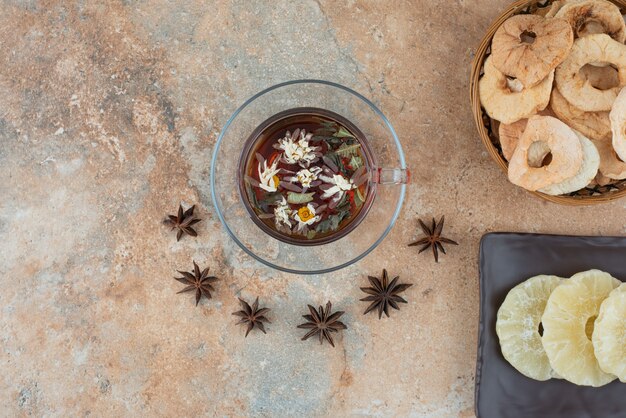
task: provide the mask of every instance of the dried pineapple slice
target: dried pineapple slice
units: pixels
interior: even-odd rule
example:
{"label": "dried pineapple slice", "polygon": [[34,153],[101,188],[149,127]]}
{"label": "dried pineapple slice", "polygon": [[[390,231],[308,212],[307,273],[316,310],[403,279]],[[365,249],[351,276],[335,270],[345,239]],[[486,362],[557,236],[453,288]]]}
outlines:
{"label": "dried pineapple slice", "polygon": [[602,304],[600,308],[600,312],[596,320],[592,338],[595,355],[602,370],[615,375],[621,380],[619,381],[626,383],[626,283],[622,283],[619,287],[612,291],[609,296]]}
{"label": "dried pineapple slice", "polygon": [[612,290],[618,286],[621,282],[607,273],[597,270],[591,270],[584,272],[578,273],[555,288],[548,300],[542,319],[544,330],[542,342],[548,358],[553,369],[562,377],[575,384],[598,387],[607,384],[616,378],[615,376],[604,372],[600,367],[594,353],[593,345],[591,341],[595,319],[599,312],[600,306]]}
{"label": "dried pineapple slice", "polygon": [[541,342],[540,327],[541,318],[547,301],[552,291],[558,286],[562,279],[556,276],[540,275],[529,279],[512,288],[507,295],[497,314],[496,331],[499,338],[502,354],[509,363],[521,373],[528,377],[536,380],[545,381],[555,376]]}

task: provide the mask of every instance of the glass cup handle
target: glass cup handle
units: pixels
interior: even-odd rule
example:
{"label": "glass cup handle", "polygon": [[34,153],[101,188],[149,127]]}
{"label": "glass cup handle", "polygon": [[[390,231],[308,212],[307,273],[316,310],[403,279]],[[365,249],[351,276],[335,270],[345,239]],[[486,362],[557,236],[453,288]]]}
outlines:
{"label": "glass cup handle", "polygon": [[410,169],[388,168],[376,168],[373,173],[373,177],[372,181],[378,184],[408,184],[410,181]]}

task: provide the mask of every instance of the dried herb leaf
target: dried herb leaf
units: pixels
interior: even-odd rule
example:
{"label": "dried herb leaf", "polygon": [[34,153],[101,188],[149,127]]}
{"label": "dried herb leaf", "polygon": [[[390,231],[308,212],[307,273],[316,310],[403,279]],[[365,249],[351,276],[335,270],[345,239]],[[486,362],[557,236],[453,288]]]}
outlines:
{"label": "dried herb leaf", "polygon": [[347,199],[345,202],[335,208],[338,214],[343,214],[343,212],[346,212],[348,216],[349,215],[351,207],[350,205],[350,201]]}
{"label": "dried herb leaf", "polygon": [[363,166],[363,161],[361,157],[357,155],[353,155],[351,159],[349,164],[352,168],[355,171]]}
{"label": "dried herb leaf", "polygon": [[290,191],[298,193],[302,193],[303,189],[295,184],[287,181],[280,181],[279,185],[283,188]]}
{"label": "dried herb leaf", "polygon": [[330,231],[334,231],[338,229],[339,225],[351,212],[344,210],[336,214],[330,215],[328,218],[321,222],[316,226],[315,231],[319,233],[325,233]]}
{"label": "dried herb leaf", "polygon": [[362,206],[362,205],[365,201],[365,199],[361,192],[359,188],[358,187],[355,191],[354,198],[355,205],[358,207]]}
{"label": "dried herb leaf", "polygon": [[276,203],[279,199],[280,201],[282,197],[281,193],[277,192],[271,192],[266,194],[265,194],[264,198],[259,201],[259,203],[263,203],[272,204]]}
{"label": "dried herb leaf", "polygon": [[257,200],[256,195],[250,183],[246,182],[245,184],[246,188],[246,192],[249,198],[249,200],[253,207],[258,210],[262,210]]}
{"label": "dried herb leaf", "polygon": [[316,135],[312,136],[311,141],[314,142],[319,142],[323,141],[336,140],[337,138],[327,135],[321,134],[317,134],[317,133],[319,130],[316,131]]}
{"label": "dried herb leaf", "polygon": [[349,212],[350,210],[350,203],[347,192],[346,194],[345,192],[344,194],[340,200],[335,208],[335,209],[338,213],[341,212]]}
{"label": "dried herb leaf", "polygon": [[342,157],[349,157],[358,155],[358,149],[360,148],[360,144],[357,144],[359,143],[351,145],[343,144],[334,152],[338,155]]}
{"label": "dried herb leaf", "polygon": [[332,150],[333,149],[339,146],[345,142],[344,138],[340,138],[332,136],[325,136],[327,137],[323,137],[323,141],[326,142],[327,147]]}
{"label": "dried herb leaf", "polygon": [[[350,178],[349,171],[345,166],[341,157],[337,153],[333,152],[328,152],[330,153],[325,154],[323,158],[327,165],[335,172],[339,172],[345,176]],[[327,160],[330,160],[335,167],[333,167],[329,164],[328,164]]]}
{"label": "dried herb leaf", "polygon": [[244,178],[244,180],[246,183],[255,187],[259,187],[260,184],[259,181],[247,175],[245,175]]}
{"label": "dried herb leaf", "polygon": [[346,138],[346,137],[350,138],[354,138],[354,134],[353,136],[345,127],[341,126],[338,131],[334,134],[335,137],[342,138]]}
{"label": "dried herb leaf", "polygon": [[282,199],[282,195],[278,192],[272,192],[266,194],[262,199],[257,201],[257,205],[259,209],[264,213],[274,213],[270,206],[276,204],[277,201]]}
{"label": "dried herb leaf", "polygon": [[313,201],[313,197],[315,193],[316,192],[306,193],[302,193],[288,192],[287,195],[287,199],[288,203],[293,204],[302,204],[307,203]]}
{"label": "dried herb leaf", "polygon": [[337,132],[337,124],[334,122],[324,121],[319,122],[321,123],[322,127],[317,129],[313,131],[314,135],[312,139],[315,141],[317,136],[318,137],[324,137],[331,136],[335,133]]}

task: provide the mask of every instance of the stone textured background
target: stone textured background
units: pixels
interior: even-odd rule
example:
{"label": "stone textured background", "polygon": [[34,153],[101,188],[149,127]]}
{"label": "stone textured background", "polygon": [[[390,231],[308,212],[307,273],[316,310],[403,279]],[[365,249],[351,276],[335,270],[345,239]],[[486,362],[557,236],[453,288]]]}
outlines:
{"label": "stone textured background", "polygon": [[[509,0],[357,1],[246,1],[154,0],[114,2],[3,0],[0,16],[0,181],[0,414],[8,416],[363,416],[472,417],[478,307],[477,256],[480,235],[494,230],[624,235],[624,201],[593,208],[568,208],[545,203],[512,186],[488,157],[477,137],[468,105],[468,76],[473,50],[493,18],[506,6]],[[209,159],[219,131],[233,110],[250,95],[277,82],[304,77],[333,80],[353,88],[373,99],[391,120],[402,139],[414,177],[399,223],[384,243],[362,262],[337,274],[313,277],[280,274],[252,261],[227,238],[214,213],[208,186]],[[383,267],[415,285],[405,292],[410,304],[387,319],[360,315],[366,305],[358,300],[367,275],[378,275]],[[336,348],[298,339],[303,333],[296,329],[307,303],[322,303],[329,299],[343,311],[349,328],[338,340]],[[416,217],[447,215],[447,235],[461,242],[437,266],[431,257],[405,245],[418,237]],[[176,295],[181,286],[172,279],[176,269],[190,269],[192,258],[221,277],[214,299],[194,307],[192,294]],[[258,295],[272,309],[268,335],[253,333],[244,340],[244,328],[234,326],[238,295],[248,298]],[[175,241],[174,235],[159,222],[181,202],[199,205],[199,237]]]}

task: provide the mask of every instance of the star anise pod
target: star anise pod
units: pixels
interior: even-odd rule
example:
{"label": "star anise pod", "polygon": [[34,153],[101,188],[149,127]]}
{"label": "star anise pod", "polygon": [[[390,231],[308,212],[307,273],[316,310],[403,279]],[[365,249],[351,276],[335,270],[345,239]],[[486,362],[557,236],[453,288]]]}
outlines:
{"label": "star anise pod", "polygon": [[372,302],[364,312],[364,315],[377,308],[380,320],[383,312],[389,318],[389,306],[399,311],[398,303],[408,303],[405,299],[399,296],[398,293],[403,292],[413,284],[398,283],[399,277],[398,275],[389,283],[387,270],[383,268],[382,277],[382,281],[377,278],[372,276],[367,276],[372,287],[360,287],[362,291],[371,295],[359,300],[364,301]]}
{"label": "star anise pod", "polygon": [[178,242],[183,234],[187,234],[191,236],[196,237],[198,233],[191,227],[195,224],[201,221],[201,219],[195,218],[193,214],[195,207],[195,205],[192,206],[185,211],[183,211],[182,203],[181,205],[180,203],[177,215],[168,215],[167,219],[164,220],[164,224],[171,226],[171,230],[178,229],[176,238]]}
{"label": "star anise pod", "polygon": [[298,328],[311,329],[301,339],[305,340],[312,336],[318,334],[320,343],[321,344],[325,338],[334,348],[334,342],[331,333],[337,332],[341,329],[347,329],[347,325],[337,320],[346,312],[340,311],[331,314],[332,305],[330,301],[326,304],[325,310],[321,305],[317,311],[312,305],[307,305],[311,315],[302,315],[308,322],[297,326]]}
{"label": "star anise pod", "polygon": [[420,219],[417,220],[426,237],[425,237],[408,245],[410,246],[415,246],[422,245],[423,247],[418,251],[421,253],[431,247],[436,262],[438,262],[439,254],[439,250],[446,254],[443,243],[455,245],[458,245],[458,243],[450,239],[442,237],[441,235],[444,224],[445,217],[443,215],[438,224],[433,217],[431,229]]}
{"label": "star anise pod", "polygon": [[219,279],[214,276],[208,276],[209,269],[208,267],[201,272],[199,267],[194,260],[193,262],[194,268],[193,272],[177,271],[184,276],[182,277],[175,277],[174,279],[182,283],[187,285],[186,287],[177,293],[177,294],[196,290],[196,307],[203,295],[208,299],[212,299],[211,291],[216,291],[211,284]]}
{"label": "star anise pod", "polygon": [[259,301],[258,296],[251,307],[246,301],[241,298],[238,298],[243,309],[232,314],[241,318],[236,324],[247,324],[247,329],[245,334],[245,338],[255,326],[260,329],[264,333],[266,333],[263,322],[270,322],[264,315],[271,310],[268,308],[259,308]]}

